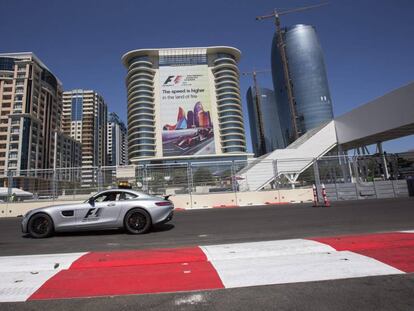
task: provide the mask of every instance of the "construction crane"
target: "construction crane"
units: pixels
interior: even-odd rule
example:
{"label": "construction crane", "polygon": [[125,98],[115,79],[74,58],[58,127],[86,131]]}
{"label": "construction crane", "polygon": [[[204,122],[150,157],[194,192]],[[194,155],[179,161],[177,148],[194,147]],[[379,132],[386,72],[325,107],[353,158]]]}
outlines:
{"label": "construction crane", "polygon": [[283,11],[279,11],[276,9],[273,10],[273,13],[266,15],[256,17],[256,20],[261,21],[270,18],[274,18],[276,30],[277,38],[277,45],[279,52],[281,56],[284,75],[286,87],[288,98],[289,106],[291,114],[291,121],[293,133],[293,140],[296,140],[300,136],[301,132],[298,126],[297,122],[298,118],[296,108],[296,104],[293,91],[293,87],[292,82],[290,76],[288,60],[287,59],[285,45],[283,37],[281,24],[280,20],[280,16],[284,15],[303,11],[318,8],[324,6],[328,4],[327,2],[309,6],[295,8]]}
{"label": "construction crane", "polygon": [[270,70],[254,70],[250,72],[244,72],[241,74],[245,76],[250,75],[254,76],[253,77],[253,84],[255,95],[255,102],[257,118],[258,123],[259,135],[259,148],[258,152],[261,156],[262,155],[266,153],[266,149],[264,135],[263,120],[261,110],[261,104],[260,91],[258,85],[257,78],[257,74],[266,73],[270,72]]}

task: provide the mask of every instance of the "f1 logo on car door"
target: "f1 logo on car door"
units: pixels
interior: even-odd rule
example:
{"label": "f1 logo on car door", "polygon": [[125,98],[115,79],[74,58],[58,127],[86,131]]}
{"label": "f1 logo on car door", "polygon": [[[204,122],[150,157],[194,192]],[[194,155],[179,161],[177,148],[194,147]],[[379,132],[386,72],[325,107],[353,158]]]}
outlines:
{"label": "f1 logo on car door", "polygon": [[104,191],[91,199],[87,202],[79,215],[80,219],[79,220],[81,226],[86,227],[90,226],[103,228],[106,227],[110,227],[116,225],[121,210],[117,204],[117,199],[119,195],[119,191]]}
{"label": "f1 logo on car door", "polygon": [[84,215],[84,220],[90,220],[90,221],[94,220],[98,220],[99,217],[101,212],[101,208],[90,208],[87,212],[85,216]]}

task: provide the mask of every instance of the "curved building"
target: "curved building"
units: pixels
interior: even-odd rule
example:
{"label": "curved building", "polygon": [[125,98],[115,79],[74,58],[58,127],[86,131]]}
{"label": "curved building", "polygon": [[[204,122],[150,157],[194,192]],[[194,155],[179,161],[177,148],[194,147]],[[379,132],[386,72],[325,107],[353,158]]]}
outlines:
{"label": "curved building", "polygon": [[239,71],[237,65],[241,52],[233,47],[222,47],[147,49],[134,50],[123,55],[122,62],[128,70],[126,80],[128,108],[128,143],[129,159],[134,163],[141,160],[196,158],[233,155],[245,155],[246,147],[239,83]]}
{"label": "curved building", "polygon": [[[333,119],[333,113],[332,104],[322,50],[314,27],[309,25],[296,25],[289,28],[285,28],[283,32],[283,37],[291,83],[296,110],[296,117],[298,128],[299,136],[325,122]],[[290,108],[286,89],[286,85],[281,58],[277,44],[277,35],[275,34],[272,44],[271,65],[272,63],[272,75],[276,99],[280,117],[282,130],[286,145],[292,141],[292,121]]]}

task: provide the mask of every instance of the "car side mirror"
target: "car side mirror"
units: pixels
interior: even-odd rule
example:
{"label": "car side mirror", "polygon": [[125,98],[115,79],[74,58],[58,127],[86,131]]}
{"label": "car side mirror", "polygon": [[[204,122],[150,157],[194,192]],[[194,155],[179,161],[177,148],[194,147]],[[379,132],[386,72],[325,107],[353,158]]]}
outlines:
{"label": "car side mirror", "polygon": [[92,206],[94,206],[94,202],[95,202],[93,197],[92,197],[88,199],[88,203]]}

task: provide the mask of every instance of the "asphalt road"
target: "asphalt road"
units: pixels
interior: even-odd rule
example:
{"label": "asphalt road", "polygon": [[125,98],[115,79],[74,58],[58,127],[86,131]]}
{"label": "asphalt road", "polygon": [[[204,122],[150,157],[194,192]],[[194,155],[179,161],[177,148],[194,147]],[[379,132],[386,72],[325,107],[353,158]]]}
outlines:
{"label": "asphalt road", "polygon": [[414,229],[414,198],[356,201],[341,202],[335,203],[329,208],[312,208],[310,204],[250,207],[218,209],[189,210],[176,213],[171,223],[156,227],[153,231],[147,234],[135,236],[126,234],[121,230],[69,233],[62,234],[46,239],[34,239],[24,236],[21,232],[19,218],[0,218],[0,256],[53,253],[130,249],[158,248],[218,244],[326,236],[348,234],[367,233]]}
{"label": "asphalt road", "polygon": [[[177,212],[171,223],[156,228],[150,233],[138,236],[128,235],[120,230],[88,233],[67,233],[58,235],[48,239],[36,240],[23,236],[20,231],[19,218],[0,219],[0,256],[31,254],[73,252],[99,250],[139,249],[215,244],[299,238],[394,231],[414,229],[414,198],[406,199],[335,202],[331,208],[313,208],[308,204],[200,210]],[[0,310],[84,310],[119,310],[128,309],[159,310],[414,310],[414,274],[393,276],[381,276],[365,278],[266,286],[198,292],[96,298],[0,304]]]}

